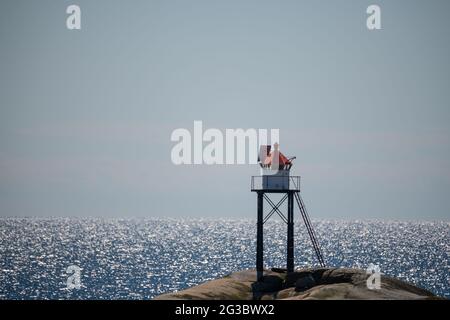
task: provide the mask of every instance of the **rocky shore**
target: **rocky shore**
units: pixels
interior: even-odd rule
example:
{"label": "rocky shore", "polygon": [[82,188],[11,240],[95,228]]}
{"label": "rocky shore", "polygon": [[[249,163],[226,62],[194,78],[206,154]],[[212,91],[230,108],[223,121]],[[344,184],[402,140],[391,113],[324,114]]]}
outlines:
{"label": "rocky shore", "polygon": [[400,280],[381,275],[381,289],[368,289],[366,282],[369,276],[364,270],[344,268],[328,268],[300,269],[288,274],[284,269],[273,269],[264,271],[264,278],[262,282],[256,282],[256,270],[239,271],[219,279],[209,281],[199,285],[182,291],[160,295],[155,298],[161,300],[271,300],[279,299],[290,300],[306,300],[313,299],[317,300],[338,299],[388,299],[392,300],[403,299],[411,300],[441,299],[430,292]]}

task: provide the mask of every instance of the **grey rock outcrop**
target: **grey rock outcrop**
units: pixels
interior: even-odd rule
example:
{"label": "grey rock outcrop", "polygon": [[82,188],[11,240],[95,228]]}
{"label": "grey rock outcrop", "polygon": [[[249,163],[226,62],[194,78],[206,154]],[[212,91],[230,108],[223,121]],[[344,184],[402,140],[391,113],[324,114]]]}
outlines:
{"label": "grey rock outcrop", "polygon": [[281,269],[265,270],[263,282],[256,282],[256,270],[248,270],[236,272],[220,279],[209,281],[199,285],[179,292],[163,294],[154,299],[217,300],[271,300],[276,299],[297,300],[348,299],[405,299],[410,300],[441,299],[428,291],[394,278],[381,275],[381,288],[371,290],[367,288],[366,281],[368,277],[364,270],[344,268],[318,268],[314,269],[300,269],[290,274]]}

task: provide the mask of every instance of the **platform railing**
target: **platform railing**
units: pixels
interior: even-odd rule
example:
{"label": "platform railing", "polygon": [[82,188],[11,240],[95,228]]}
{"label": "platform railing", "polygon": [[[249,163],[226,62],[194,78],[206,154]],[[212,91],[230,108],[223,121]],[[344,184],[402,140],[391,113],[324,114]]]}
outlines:
{"label": "platform railing", "polygon": [[300,176],[290,176],[265,175],[261,176],[251,176],[251,191],[274,191],[278,192],[287,191],[300,191]]}

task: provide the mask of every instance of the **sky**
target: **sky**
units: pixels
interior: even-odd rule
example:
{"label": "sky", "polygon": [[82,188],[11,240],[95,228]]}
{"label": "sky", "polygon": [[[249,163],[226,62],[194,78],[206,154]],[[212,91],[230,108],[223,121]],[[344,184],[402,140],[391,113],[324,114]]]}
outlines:
{"label": "sky", "polygon": [[[450,2],[446,0],[416,1],[343,1],[185,0],[137,1],[37,1],[5,0],[0,2],[0,216],[56,216],[256,218],[256,195],[250,191],[250,176],[259,174],[258,165],[174,165],[171,160],[171,134],[177,127],[193,131],[194,120],[202,121],[204,128],[230,129],[243,128],[280,129],[280,151],[296,158],[292,174],[302,176],[302,196],[312,218],[329,219],[450,220],[450,36]],[[382,30],[369,31],[366,26],[367,7],[372,4],[380,5]],[[66,8],[73,3],[81,7],[81,30],[68,30]]]}

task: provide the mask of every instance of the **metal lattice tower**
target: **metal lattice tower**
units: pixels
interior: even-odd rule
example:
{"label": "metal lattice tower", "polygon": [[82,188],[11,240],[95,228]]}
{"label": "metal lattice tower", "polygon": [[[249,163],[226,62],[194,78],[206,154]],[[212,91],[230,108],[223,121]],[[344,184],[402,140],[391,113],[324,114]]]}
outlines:
{"label": "metal lattice tower", "polygon": [[[258,160],[261,168],[261,176],[252,176],[251,183],[251,191],[257,193],[257,249],[256,258],[257,280],[261,281],[263,277],[263,226],[275,212],[280,216],[280,217],[287,225],[287,272],[294,272],[294,199],[297,204],[312,244],[320,266],[325,267],[325,262],[319,244],[303,201],[300,195],[300,176],[290,176],[290,170],[295,157],[289,158],[285,157],[278,149],[278,144],[274,144],[274,149],[271,153],[271,146],[261,146]],[[270,194],[283,194],[282,198],[276,203],[270,198]],[[264,200],[270,205],[271,211],[266,215],[264,215]],[[280,210],[280,206],[287,200],[287,216]]]}

